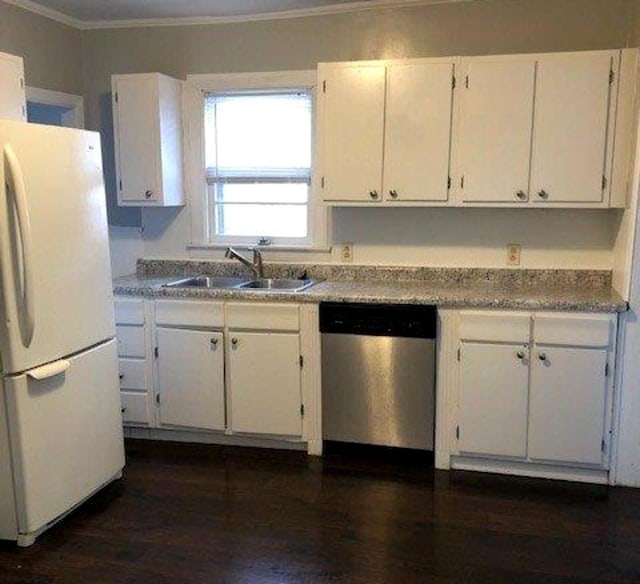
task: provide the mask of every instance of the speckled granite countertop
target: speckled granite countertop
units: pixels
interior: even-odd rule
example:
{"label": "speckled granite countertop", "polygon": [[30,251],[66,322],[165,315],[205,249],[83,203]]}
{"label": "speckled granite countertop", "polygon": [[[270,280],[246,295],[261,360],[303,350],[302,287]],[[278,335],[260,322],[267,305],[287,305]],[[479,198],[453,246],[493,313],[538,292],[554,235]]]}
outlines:
{"label": "speckled granite countertop", "polygon": [[165,284],[190,275],[235,275],[251,277],[240,265],[223,262],[176,262],[140,261],[137,274],[119,278],[114,281],[114,293],[118,295],[169,298],[194,298],[227,300],[319,303],[328,301],[337,302],[393,303],[406,304],[435,304],[442,308],[474,308],[603,312],[625,311],[629,306],[612,288],[610,273],[601,271],[540,270],[483,270],[408,268],[385,268],[299,265],[295,266],[268,266],[267,277],[294,277],[306,272],[311,278],[327,278],[308,289],[295,293],[280,291],[221,289],[165,288]]}

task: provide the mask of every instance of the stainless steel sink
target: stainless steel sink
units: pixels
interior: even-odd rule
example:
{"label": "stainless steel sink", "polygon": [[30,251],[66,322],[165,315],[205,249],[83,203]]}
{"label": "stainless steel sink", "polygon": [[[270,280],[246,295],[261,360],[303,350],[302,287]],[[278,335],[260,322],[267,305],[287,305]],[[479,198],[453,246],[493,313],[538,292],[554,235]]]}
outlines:
{"label": "stainless steel sink", "polygon": [[183,287],[190,288],[233,289],[247,283],[247,278],[198,276],[196,277],[183,278],[164,285],[164,287],[173,288]]}
{"label": "stainless steel sink", "polygon": [[298,292],[308,288],[317,283],[317,280],[305,279],[284,279],[279,278],[275,279],[261,279],[255,280],[242,284],[237,288],[244,289],[275,290],[294,292]]}

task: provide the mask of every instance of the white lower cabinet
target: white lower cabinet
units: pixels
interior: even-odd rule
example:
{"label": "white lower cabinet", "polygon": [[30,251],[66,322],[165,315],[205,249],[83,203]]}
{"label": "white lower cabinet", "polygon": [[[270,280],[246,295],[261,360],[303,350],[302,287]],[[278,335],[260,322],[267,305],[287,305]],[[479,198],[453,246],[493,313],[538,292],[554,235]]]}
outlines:
{"label": "white lower cabinet", "polygon": [[459,329],[459,382],[456,437],[458,455],[510,459],[522,462],[590,468],[607,468],[612,390],[610,367],[613,359],[616,320],[614,315],[586,314],[554,314],[482,312],[461,312]]}
{"label": "white lower cabinet", "polygon": [[262,332],[244,332],[230,331],[228,350],[230,417],[230,429],[234,432],[293,436],[300,436],[302,432],[300,361],[300,342],[298,333]]}
{"label": "white lower cabinet", "polygon": [[229,434],[245,434],[284,437],[302,437],[300,309],[298,305],[275,303],[249,303],[159,299],[155,303],[155,343],[154,347],[156,411],[158,426],[165,430],[194,430],[223,431]]}
{"label": "white lower cabinet", "polygon": [[461,346],[459,430],[459,448],[462,453],[516,457],[525,457],[527,448],[528,370],[524,356],[529,352],[523,345],[465,342]]}
{"label": "white lower cabinet", "polygon": [[118,297],[115,302],[116,338],[118,347],[122,418],[124,426],[138,426],[151,427],[155,426],[155,419],[153,403],[152,345],[150,328],[149,305],[144,299]]}
{"label": "white lower cabinet", "polygon": [[227,392],[229,403],[229,429],[235,433],[287,436],[302,436],[302,412],[301,381],[300,318],[298,305],[280,304],[229,303],[226,310],[228,331],[227,348]]}
{"label": "white lower cabinet", "polygon": [[176,426],[214,430],[225,430],[224,368],[224,346],[222,333],[203,330],[158,327],[156,331],[158,354],[157,379],[157,389],[159,397],[158,412],[160,425]]}

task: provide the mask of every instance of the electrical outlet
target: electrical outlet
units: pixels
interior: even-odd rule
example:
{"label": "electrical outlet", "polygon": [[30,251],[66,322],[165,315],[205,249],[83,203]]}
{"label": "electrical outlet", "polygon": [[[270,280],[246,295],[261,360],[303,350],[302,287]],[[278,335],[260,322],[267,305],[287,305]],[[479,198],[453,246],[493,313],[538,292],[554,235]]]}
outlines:
{"label": "electrical outlet", "polygon": [[508,266],[519,266],[521,257],[521,244],[507,244],[507,262],[506,262]]}
{"label": "electrical outlet", "polygon": [[342,243],[341,246],[341,259],[342,263],[353,263],[353,243]]}

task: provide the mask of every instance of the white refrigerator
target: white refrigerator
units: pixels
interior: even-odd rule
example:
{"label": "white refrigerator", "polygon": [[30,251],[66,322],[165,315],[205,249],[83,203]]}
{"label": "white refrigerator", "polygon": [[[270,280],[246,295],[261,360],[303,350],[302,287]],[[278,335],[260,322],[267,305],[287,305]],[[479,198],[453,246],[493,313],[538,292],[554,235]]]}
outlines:
{"label": "white refrigerator", "polygon": [[0,494],[0,539],[16,540],[19,545],[30,545],[38,535],[99,489],[122,474],[124,455],[108,236],[99,133],[9,121],[0,121]]}

